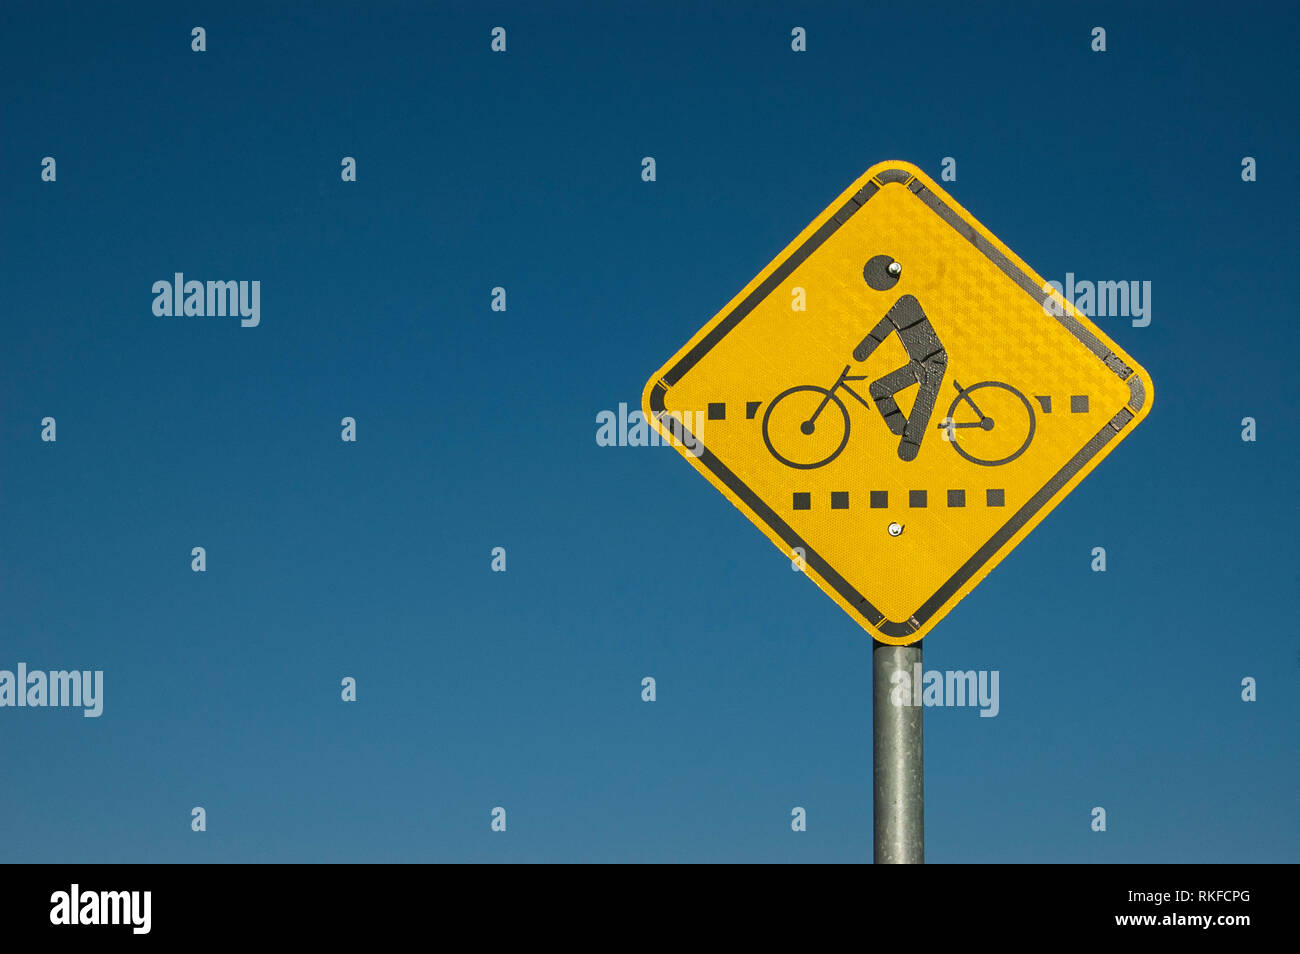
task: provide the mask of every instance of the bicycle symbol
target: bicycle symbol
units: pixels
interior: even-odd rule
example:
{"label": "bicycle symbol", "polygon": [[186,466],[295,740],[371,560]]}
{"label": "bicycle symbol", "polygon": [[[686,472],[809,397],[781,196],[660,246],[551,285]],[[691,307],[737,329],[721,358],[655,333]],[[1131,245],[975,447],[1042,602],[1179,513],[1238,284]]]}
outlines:
{"label": "bicycle symbol", "polygon": [[[775,397],[763,416],[762,435],[768,450],[779,462],[796,469],[817,469],[835,460],[847,445],[850,434],[850,413],[839,393],[845,393],[869,410],[873,405],[849,384],[867,379],[867,375],[850,375],[847,365],[830,388],[810,384],[793,386]],[[1028,399],[1019,390],[1004,382],[989,380],[965,387],[953,381],[957,392],[944,419],[937,426],[956,453],[968,461],[983,466],[1002,466],[1020,457],[1030,446],[1036,427],[1034,411]]]}
{"label": "bicycle symbol", "polygon": [[[815,469],[830,463],[846,448],[850,431],[850,413],[839,391],[849,395],[869,410],[874,405],[891,432],[901,438],[896,452],[903,462],[917,458],[947,368],[947,353],[917,297],[903,293],[852,352],[854,360],[864,363],[888,337],[896,334],[907,355],[907,363],[869,384],[870,403],[849,384],[866,380],[867,375],[850,375],[851,365],[846,365],[830,389],[810,384],[792,386],[772,400],[763,416],[762,435],[769,452],[780,462],[795,469]],[[955,451],[966,460],[982,466],[1000,466],[1015,460],[1028,448],[1035,430],[1035,416],[1027,397],[1007,383],[989,380],[964,388],[954,380],[957,394],[939,428]],[[901,280],[902,266],[890,256],[881,254],[870,258],[863,268],[863,280],[876,291],[889,291]],[[918,388],[909,414],[903,415],[895,396],[915,384]],[[972,396],[976,391],[993,414],[986,414]],[[969,408],[976,420],[957,418]],[[818,421],[832,407],[828,420]]]}

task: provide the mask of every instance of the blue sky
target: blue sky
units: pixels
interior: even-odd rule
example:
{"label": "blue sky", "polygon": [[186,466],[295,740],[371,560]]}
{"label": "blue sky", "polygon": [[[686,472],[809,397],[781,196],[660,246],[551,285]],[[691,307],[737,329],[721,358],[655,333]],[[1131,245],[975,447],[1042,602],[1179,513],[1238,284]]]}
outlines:
{"label": "blue sky", "polygon": [[[1152,281],[1152,324],[1097,323],[1149,370],[1159,395],[1150,418],[925,640],[926,668],[1000,670],[1001,713],[931,708],[926,715],[927,858],[931,861],[1237,862],[1300,859],[1294,474],[1296,190],[1295,13],[1245,3],[1226,21],[1218,4],[922,6],[891,14],[856,3],[729,8],[496,5],[484,12],[410,4],[112,6],[9,3],[0,15],[0,321],[0,667],[104,669],[104,713],[0,708],[0,859],[11,861],[853,861],[871,858],[870,640],[671,449],[597,446],[596,413],[638,403],[644,380],[854,178],[880,159],[908,159],[938,177],[942,156],[958,160],[951,194],[1045,277]],[[151,285],[179,270],[191,278],[260,280],[261,323],[153,316]],[[1107,547],[1108,572],[1089,571],[1092,547]],[[507,833],[488,830],[493,806],[508,809]],[[357,157],[358,181],[340,182],[341,157]],[[344,675],[359,680],[355,705],[338,698]],[[190,572],[191,547],[207,548],[207,573]],[[508,572],[490,572],[492,547],[507,547]],[[357,443],[339,441],[341,417],[358,421]],[[791,27],[807,28],[807,53],[790,51]],[[1241,181],[1242,156],[1258,158],[1258,182]],[[1240,701],[1242,677],[1258,679],[1258,702]],[[42,417],[57,418],[57,443],[40,441]],[[1107,808],[1108,831],[1089,830],[1092,807]],[[506,54],[488,49],[496,25],[508,29]],[[794,805],[808,809],[808,831],[790,831]],[[189,830],[194,805],[208,810],[208,831]],[[641,157],[657,158],[657,182],[641,181]],[[1240,440],[1242,417],[1257,418],[1258,441]],[[658,680],[657,702],[640,701],[644,675]],[[190,51],[194,25],[207,28],[207,52]],[[1107,28],[1107,53],[1088,48],[1096,25]],[[56,157],[57,182],[40,181],[43,156]],[[496,285],[508,289],[507,312],[488,307]]]}

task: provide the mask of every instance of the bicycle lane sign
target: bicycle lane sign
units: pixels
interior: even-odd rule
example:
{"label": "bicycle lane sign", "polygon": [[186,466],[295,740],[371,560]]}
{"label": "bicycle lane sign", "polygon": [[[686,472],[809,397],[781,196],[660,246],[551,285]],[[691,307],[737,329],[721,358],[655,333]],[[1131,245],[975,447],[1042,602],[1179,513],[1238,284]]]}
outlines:
{"label": "bicycle lane sign", "polygon": [[897,645],[918,641],[1001,561],[1150,411],[1153,390],[1145,371],[916,166],[892,160],[869,168],[651,377],[644,390],[641,410],[698,470],[878,641]]}

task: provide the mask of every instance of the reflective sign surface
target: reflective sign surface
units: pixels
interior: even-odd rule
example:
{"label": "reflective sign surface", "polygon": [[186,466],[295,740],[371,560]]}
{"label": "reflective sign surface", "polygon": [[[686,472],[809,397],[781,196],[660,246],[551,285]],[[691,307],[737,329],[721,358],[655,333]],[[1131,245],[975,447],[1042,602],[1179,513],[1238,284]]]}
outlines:
{"label": "reflective sign surface", "polygon": [[1147,373],[915,166],[895,161],[875,165],[841,195],[650,379],[642,407],[687,459],[876,639],[898,645],[917,641],[997,564],[1149,411],[1153,393]]}

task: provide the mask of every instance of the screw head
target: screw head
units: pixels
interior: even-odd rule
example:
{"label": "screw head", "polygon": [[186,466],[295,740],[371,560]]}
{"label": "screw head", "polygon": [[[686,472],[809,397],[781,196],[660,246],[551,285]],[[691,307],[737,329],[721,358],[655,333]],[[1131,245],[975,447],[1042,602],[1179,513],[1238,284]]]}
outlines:
{"label": "screw head", "polygon": [[888,265],[887,270],[888,274],[895,278],[900,277],[902,268],[900,262],[894,261]]}
{"label": "screw head", "polygon": [[898,537],[903,531],[903,525],[897,522],[891,522],[888,526],[888,532],[891,536]]}

